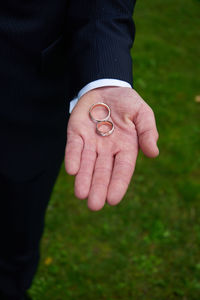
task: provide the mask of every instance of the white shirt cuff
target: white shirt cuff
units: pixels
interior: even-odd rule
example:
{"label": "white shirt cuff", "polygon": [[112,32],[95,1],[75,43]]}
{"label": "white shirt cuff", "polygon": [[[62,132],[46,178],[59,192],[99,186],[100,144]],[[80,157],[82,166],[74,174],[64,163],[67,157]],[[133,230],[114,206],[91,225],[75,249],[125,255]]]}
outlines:
{"label": "white shirt cuff", "polygon": [[130,84],[128,82],[116,79],[112,79],[108,78],[109,79],[99,79],[91,82],[86,85],[79,91],[78,95],[74,99],[70,101],[70,105],[69,112],[70,114],[77,103],[78,101],[84,94],[93,89],[106,86],[112,86],[127,87],[132,88]]}

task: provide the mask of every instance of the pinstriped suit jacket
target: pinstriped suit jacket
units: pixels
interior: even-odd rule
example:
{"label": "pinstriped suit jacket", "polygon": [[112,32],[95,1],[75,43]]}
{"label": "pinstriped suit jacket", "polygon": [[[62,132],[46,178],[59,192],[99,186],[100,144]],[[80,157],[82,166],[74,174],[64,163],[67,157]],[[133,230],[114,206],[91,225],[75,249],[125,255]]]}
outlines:
{"label": "pinstriped suit jacket", "polygon": [[[10,176],[23,178],[23,174],[30,172],[31,176],[45,166],[48,160],[48,155],[52,155],[56,158],[59,146],[63,148],[66,141],[66,131],[69,102],[84,85],[91,81],[103,78],[114,78],[123,80],[132,84],[132,63],[130,52],[135,36],[135,29],[132,17],[135,4],[135,0],[22,0],[7,0],[0,4],[0,139],[1,143],[0,156],[0,172],[6,173]],[[36,158],[32,163],[29,158],[34,151]]]}

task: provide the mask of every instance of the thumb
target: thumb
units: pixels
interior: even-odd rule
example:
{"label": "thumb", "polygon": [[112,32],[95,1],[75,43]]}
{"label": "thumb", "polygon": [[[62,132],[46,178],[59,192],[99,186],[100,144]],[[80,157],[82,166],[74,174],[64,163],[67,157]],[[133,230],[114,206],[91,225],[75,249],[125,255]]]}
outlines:
{"label": "thumb", "polygon": [[157,146],[157,142],[159,135],[157,130],[156,123],[153,111],[145,102],[144,104],[142,104],[138,112],[135,122],[137,132],[139,141],[139,145],[142,151],[146,156],[150,157],[154,157],[158,156],[159,152],[159,150]]}

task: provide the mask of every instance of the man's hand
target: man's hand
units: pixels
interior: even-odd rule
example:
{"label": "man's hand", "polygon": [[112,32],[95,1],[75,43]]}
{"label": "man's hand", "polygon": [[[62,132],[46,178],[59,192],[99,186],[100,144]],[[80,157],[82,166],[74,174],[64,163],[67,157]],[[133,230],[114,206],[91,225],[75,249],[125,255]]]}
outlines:
{"label": "man's hand", "polygon": [[[104,205],[106,201],[111,205],[115,205],[119,203],[125,194],[134,171],[134,170],[139,147],[147,157],[156,157],[159,153],[157,146],[158,133],[156,127],[154,115],[153,111],[144,101],[134,89],[122,87],[105,87],[92,90],[85,94],[79,101],[73,110],[69,119],[67,134],[67,141],[65,157],[65,167],[68,174],[72,175],[76,175],[75,182],[75,194],[78,198],[83,199],[88,198],[88,207],[92,210],[100,210]],[[90,119],[88,111],[91,105],[97,102],[104,102],[111,108],[111,119],[114,123],[115,129],[111,135],[103,137],[96,133],[96,124]]]}

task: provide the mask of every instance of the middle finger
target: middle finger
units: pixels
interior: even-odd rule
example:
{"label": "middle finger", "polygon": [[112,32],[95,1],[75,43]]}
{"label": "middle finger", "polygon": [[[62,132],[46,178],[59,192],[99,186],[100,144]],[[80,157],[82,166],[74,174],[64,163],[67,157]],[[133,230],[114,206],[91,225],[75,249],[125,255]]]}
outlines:
{"label": "middle finger", "polygon": [[89,193],[88,202],[88,207],[92,210],[100,210],[104,205],[106,200],[108,187],[109,185],[110,180],[113,167],[113,157],[111,154],[109,155],[106,153],[101,154],[100,152],[96,160],[93,176],[91,188]]}

